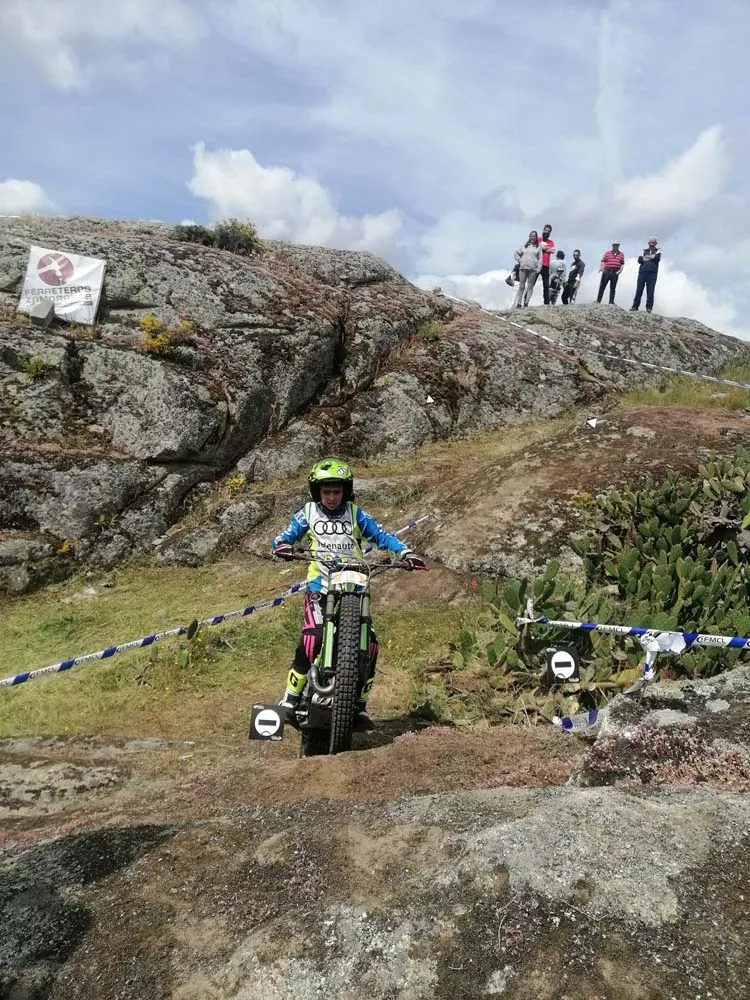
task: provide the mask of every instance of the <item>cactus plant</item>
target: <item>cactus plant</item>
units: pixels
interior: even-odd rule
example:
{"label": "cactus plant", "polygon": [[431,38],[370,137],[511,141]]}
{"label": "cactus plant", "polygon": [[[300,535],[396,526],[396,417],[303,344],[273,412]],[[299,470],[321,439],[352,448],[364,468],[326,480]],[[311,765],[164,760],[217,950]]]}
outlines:
{"label": "cactus plant", "polygon": [[[631,682],[644,652],[635,640],[588,632],[566,633],[564,641],[577,647],[582,663],[581,680],[550,692],[546,682],[545,648],[561,640],[561,634],[539,626],[515,632],[513,620],[523,613],[527,594],[533,596],[537,614],[568,620],[636,625],[677,630],[747,635],[750,627],[750,575],[747,563],[750,535],[750,451],[740,448],[730,457],[709,459],[692,480],[671,471],[660,484],[648,480],[638,488],[612,489],[587,507],[587,532],[571,541],[571,548],[582,560],[583,579],[565,575],[555,560],[535,580],[508,580],[484,590],[489,624],[485,643],[478,643],[495,692],[491,713],[525,721],[548,718],[555,712],[569,713],[598,706]],[[671,671],[695,676],[715,674],[734,664],[739,654],[732,650],[697,647],[669,662]]]}

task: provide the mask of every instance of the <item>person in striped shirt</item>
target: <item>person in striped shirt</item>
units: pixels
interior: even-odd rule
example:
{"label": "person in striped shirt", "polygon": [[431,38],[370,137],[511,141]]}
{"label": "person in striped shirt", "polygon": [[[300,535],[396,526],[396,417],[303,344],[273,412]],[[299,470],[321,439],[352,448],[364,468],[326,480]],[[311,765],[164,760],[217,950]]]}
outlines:
{"label": "person in striped shirt", "polygon": [[620,250],[620,241],[613,241],[611,250],[604,253],[600,263],[600,272],[601,276],[598,294],[596,302],[601,303],[605,289],[609,284],[609,304],[614,304],[615,298],[615,292],[619,276],[624,266],[625,260],[624,254]]}

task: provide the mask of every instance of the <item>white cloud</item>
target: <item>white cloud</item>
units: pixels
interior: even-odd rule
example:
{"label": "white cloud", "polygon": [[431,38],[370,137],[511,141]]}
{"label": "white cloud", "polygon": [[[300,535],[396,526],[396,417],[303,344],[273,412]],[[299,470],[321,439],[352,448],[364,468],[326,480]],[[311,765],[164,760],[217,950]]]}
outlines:
{"label": "white cloud", "polygon": [[211,217],[217,219],[233,216],[252,220],[263,237],[302,243],[353,249],[366,249],[385,254],[398,243],[404,221],[400,212],[394,210],[354,217],[338,213],[329,194],[316,179],[297,174],[287,166],[262,166],[249,149],[209,151],[200,141],[194,148],[194,171],[189,186],[194,196],[207,200]]}
{"label": "white cloud", "polygon": [[[425,273],[448,274],[472,273],[488,263],[492,267],[512,264],[514,251],[523,243],[531,225],[528,221],[510,222],[496,222],[491,219],[481,218],[474,213],[462,211],[452,211],[446,213],[421,235],[419,242],[421,253],[415,264],[415,270]],[[542,222],[537,220],[535,227],[541,230]]]}
{"label": "white cloud", "polygon": [[551,211],[558,218],[562,217],[569,228],[599,232],[604,221],[611,232],[621,239],[631,234],[643,235],[654,231],[662,236],[668,235],[681,225],[690,222],[694,216],[720,194],[730,168],[724,130],[719,125],[703,130],[691,147],[669,161],[657,172],[625,180],[597,190],[592,190]]}
{"label": "white cloud", "polygon": [[[550,109],[543,128],[539,128],[539,87],[547,105],[552,87],[558,108],[580,95],[580,80],[567,73],[547,80],[537,62],[559,56],[571,67],[589,59],[590,42],[596,39],[598,18],[584,9],[566,10],[566,30],[552,17],[537,18],[531,27],[524,18],[506,16],[501,5],[481,0],[432,0],[427,18],[421,5],[397,0],[339,2],[335,0],[229,0],[216,14],[220,28],[258,57],[287,73],[312,79],[311,102],[305,109],[309,126],[329,141],[314,142],[312,156],[323,172],[334,161],[339,167],[342,153],[357,172],[380,181],[383,177],[398,191],[408,190],[409,211],[436,216],[439,210],[469,210],[494,189],[512,182],[522,203],[548,199],[558,182],[556,168],[541,174],[528,166],[548,155],[557,168],[554,146],[558,134],[571,135],[571,123]],[[567,30],[568,18],[575,23],[575,30]]]}
{"label": "white cloud", "polygon": [[627,42],[628,32],[620,17],[622,4],[616,2],[601,11],[597,51],[598,59],[598,85],[595,106],[595,113],[604,169],[609,176],[620,178],[622,171],[620,140],[620,128],[624,114],[623,99],[623,82],[627,67],[628,47]]}
{"label": "white cloud", "polygon": [[422,274],[410,279],[419,287],[429,291],[439,286],[444,293],[468,300],[476,301],[485,308],[500,310],[510,308],[516,291],[504,282],[509,270],[492,270],[481,274],[456,274],[446,275]]}
{"label": "white cloud", "polygon": [[720,193],[728,171],[725,139],[721,127],[715,126],[701,133],[692,147],[668,162],[662,170],[650,176],[634,178],[617,186],[615,190],[615,202],[625,225],[649,228],[672,227],[675,223],[687,220]]}
{"label": "white cloud", "polygon": [[34,61],[53,85],[63,90],[75,90],[85,87],[95,72],[127,74],[132,64],[143,67],[143,59],[118,50],[124,45],[146,46],[155,49],[178,49],[195,44],[204,30],[203,22],[186,0],[117,0],[106,5],[106,11],[99,0],[4,0],[0,9],[0,38],[23,52]]}
{"label": "white cloud", "polygon": [[[420,236],[421,255],[415,265],[416,271],[431,274],[472,274],[487,265],[491,267],[506,264],[531,227],[539,229],[548,220],[553,226],[553,237],[566,250],[579,246],[599,255],[615,237],[625,244],[637,240],[641,247],[653,232],[663,243],[682,226],[690,226],[702,209],[717,205],[729,164],[726,142],[722,128],[715,126],[704,131],[689,148],[651,174],[627,179],[604,188],[585,190],[567,201],[531,212],[526,204],[520,220],[498,222],[473,212],[457,210],[446,212]],[[673,258],[677,249],[685,267],[690,267],[693,253],[700,255],[684,238],[677,247],[668,247]],[[718,246],[714,252],[706,251],[703,259],[717,258],[721,252]],[[734,260],[747,259],[747,255],[735,255]]]}
{"label": "white cloud", "polygon": [[19,215],[29,213],[42,213],[50,211],[55,207],[40,185],[30,181],[11,178],[0,182],[0,215]]}
{"label": "white cloud", "polygon": [[[668,262],[662,262],[656,286],[654,310],[657,314],[670,317],[694,319],[717,331],[750,340],[750,329],[741,324],[737,309],[733,302],[709,289]],[[513,290],[504,283],[508,270],[492,270],[479,274],[421,274],[412,279],[414,284],[427,290],[439,287],[445,292],[461,298],[477,301],[486,309],[506,309],[512,306]],[[616,291],[616,303],[629,310],[635,294],[638,270],[636,259],[628,259]],[[600,276],[594,267],[586,272],[577,297],[577,303],[592,302],[596,297]],[[541,304],[541,282],[537,281],[531,305]],[[645,295],[640,308],[645,309]],[[554,308],[566,308],[559,305]]]}
{"label": "white cloud", "polygon": [[[696,299],[690,282],[673,292],[684,305],[730,321],[733,307],[750,316],[750,292],[740,291],[748,248],[733,235],[744,228],[750,197],[744,166],[750,147],[750,132],[743,125],[743,41],[750,26],[750,6],[731,0],[733,32],[709,5],[686,0],[691,15],[676,19],[664,4],[621,0],[578,0],[550,5],[543,18],[515,18],[490,0],[433,0],[428,19],[420,5],[399,0],[314,0],[0,0],[0,79],[9,94],[15,86],[34,94],[27,118],[11,125],[6,173],[27,177],[43,143],[66,146],[54,188],[66,190],[83,212],[97,203],[89,186],[76,198],[81,176],[93,177],[91,145],[70,142],[70,119],[97,115],[96,176],[107,179],[106,211],[116,214],[160,213],[152,199],[164,197],[175,217],[203,212],[186,195],[161,194],[178,171],[179,151],[203,135],[210,148],[200,147],[192,169],[192,188],[214,218],[231,213],[251,217],[265,234],[327,245],[372,248],[409,272],[470,284],[502,271],[529,229],[549,221],[567,254],[578,245],[591,266],[615,235],[631,253],[653,232],[662,240],[669,265],[695,276],[719,298]],[[120,144],[136,125],[155,139],[146,159]],[[124,94],[106,84],[113,80],[142,81],[142,94]],[[470,296],[490,295],[494,278],[489,280]],[[658,295],[668,293],[666,258]]]}

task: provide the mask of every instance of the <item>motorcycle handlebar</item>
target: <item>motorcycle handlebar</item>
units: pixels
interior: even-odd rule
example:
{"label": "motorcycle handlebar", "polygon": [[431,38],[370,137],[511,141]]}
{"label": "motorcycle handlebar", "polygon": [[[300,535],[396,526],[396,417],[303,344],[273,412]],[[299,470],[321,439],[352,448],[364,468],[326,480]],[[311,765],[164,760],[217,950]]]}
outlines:
{"label": "motorcycle handlebar", "polygon": [[[378,571],[383,571],[387,569],[399,569],[409,571],[429,571],[429,566],[414,566],[403,560],[384,559],[381,563],[370,563],[363,560],[353,560],[349,562],[368,567],[371,575]],[[338,566],[346,567],[347,561],[335,557],[329,558],[318,556],[317,557],[306,551],[293,551],[286,554],[284,558],[289,560],[311,562],[315,561],[323,563],[332,569]]]}

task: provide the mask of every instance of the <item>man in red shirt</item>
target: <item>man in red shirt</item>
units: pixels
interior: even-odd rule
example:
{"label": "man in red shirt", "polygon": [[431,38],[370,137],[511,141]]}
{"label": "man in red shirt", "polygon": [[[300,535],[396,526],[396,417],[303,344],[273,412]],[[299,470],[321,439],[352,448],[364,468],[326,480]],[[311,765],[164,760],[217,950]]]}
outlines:
{"label": "man in red shirt", "polygon": [[541,273],[543,288],[543,301],[545,305],[550,305],[549,286],[550,256],[555,247],[555,243],[550,237],[552,229],[551,225],[546,224],[543,229],[539,245],[542,250],[542,262]]}
{"label": "man in red shirt", "polygon": [[614,304],[616,288],[619,276],[624,266],[625,260],[624,254],[620,250],[620,245],[618,241],[613,241],[611,250],[604,253],[600,263],[601,278],[596,302],[601,303],[605,289],[609,284],[609,304]]}

